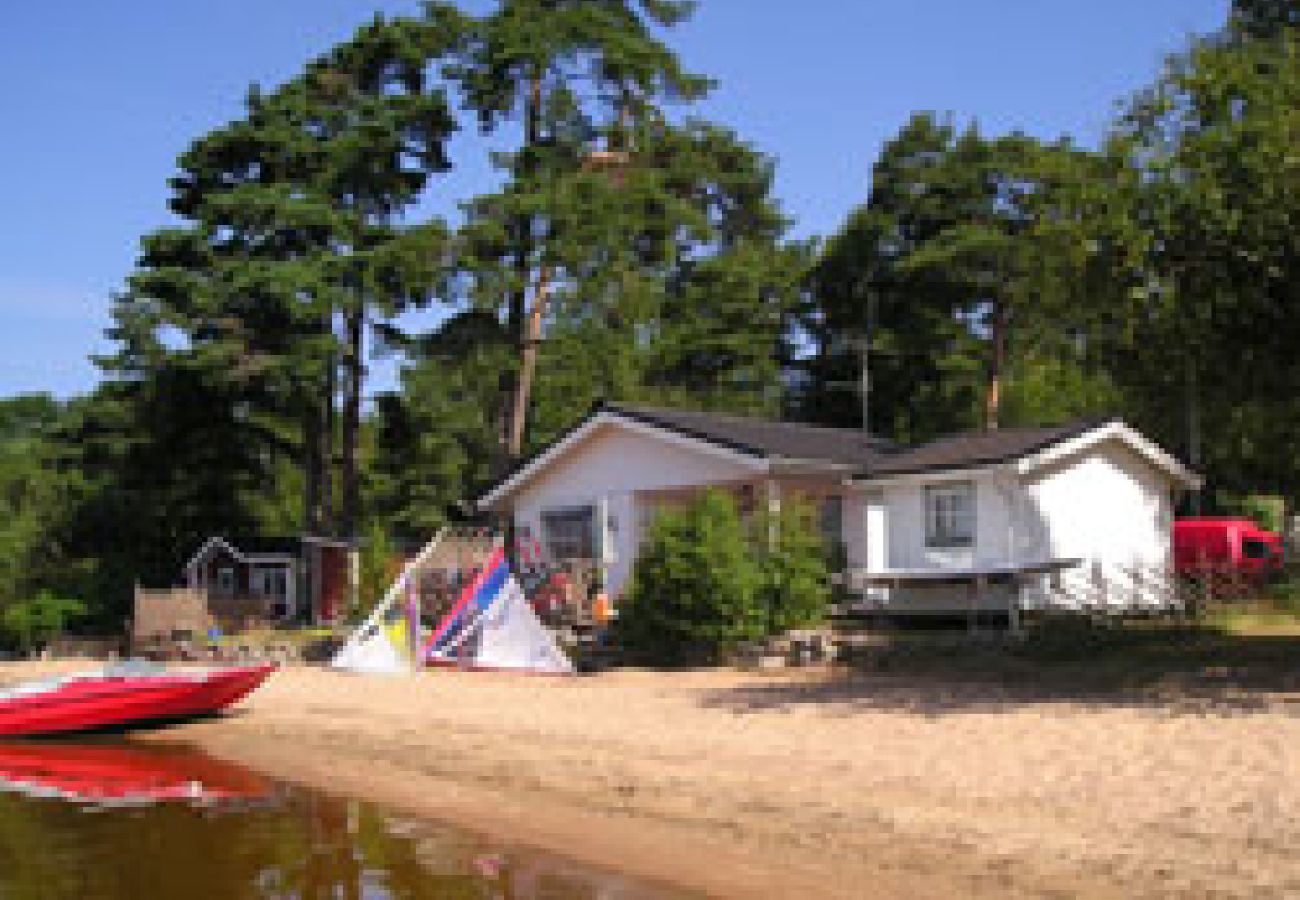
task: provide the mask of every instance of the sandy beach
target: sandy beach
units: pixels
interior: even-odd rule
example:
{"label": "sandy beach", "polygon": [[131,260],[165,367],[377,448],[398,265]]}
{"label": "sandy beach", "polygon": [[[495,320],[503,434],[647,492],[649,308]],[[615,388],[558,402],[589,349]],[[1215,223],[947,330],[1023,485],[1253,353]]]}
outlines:
{"label": "sandy beach", "polygon": [[[290,667],[228,717],[159,732],[148,739],[189,741],[277,776],[492,833],[497,836],[719,897],[1182,896],[1295,896],[1300,887],[1300,694],[1256,692],[1230,703],[1174,704],[1144,698],[1068,699],[987,686],[959,688],[882,675],[621,672],[565,679],[443,672],[385,679]],[[9,666],[5,680],[33,672]]]}

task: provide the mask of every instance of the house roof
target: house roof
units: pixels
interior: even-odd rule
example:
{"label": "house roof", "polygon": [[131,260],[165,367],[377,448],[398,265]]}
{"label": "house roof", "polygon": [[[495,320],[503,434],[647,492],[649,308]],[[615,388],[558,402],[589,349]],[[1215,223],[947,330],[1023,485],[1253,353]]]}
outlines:
{"label": "house roof", "polygon": [[612,419],[647,426],[749,458],[762,465],[793,462],[832,467],[862,480],[885,479],[1016,463],[1026,470],[1064,447],[1091,443],[1095,439],[1118,437],[1184,483],[1195,486],[1200,482],[1190,471],[1119,420],[1087,419],[1049,427],[1015,428],[959,433],[906,448],[859,430],[769,420],[726,414],[603,402],[559,438],[519,466],[484,495],[478,505],[487,509],[538,471],[597,424]]}
{"label": "house roof", "polygon": [[899,451],[870,468],[864,475],[880,477],[995,465],[1023,458],[1061,442],[1077,437],[1102,426],[1107,420],[1077,420],[1052,427],[1016,428],[965,432],[940,438]]}
{"label": "house roof", "polygon": [[196,566],[214,550],[223,549],[242,563],[287,563],[296,558],[299,552],[299,541],[295,538],[247,538],[229,541],[219,535],[207,539],[185,565],[182,571],[188,571]]}
{"label": "house roof", "polygon": [[606,403],[597,409],[656,426],[755,456],[820,462],[860,469],[870,468],[897,448],[891,441],[856,430],[760,419],[719,413]]}

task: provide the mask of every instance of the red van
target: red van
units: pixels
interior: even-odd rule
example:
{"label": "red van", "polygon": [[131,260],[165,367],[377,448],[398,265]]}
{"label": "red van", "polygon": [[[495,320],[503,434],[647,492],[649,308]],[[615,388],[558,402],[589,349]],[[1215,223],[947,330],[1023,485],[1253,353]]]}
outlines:
{"label": "red van", "polygon": [[1263,578],[1280,571],[1284,562],[1284,545],[1280,535],[1261,529],[1249,519],[1204,517],[1177,519],[1173,528],[1173,544],[1175,569],[1179,575],[1193,576],[1211,573]]}

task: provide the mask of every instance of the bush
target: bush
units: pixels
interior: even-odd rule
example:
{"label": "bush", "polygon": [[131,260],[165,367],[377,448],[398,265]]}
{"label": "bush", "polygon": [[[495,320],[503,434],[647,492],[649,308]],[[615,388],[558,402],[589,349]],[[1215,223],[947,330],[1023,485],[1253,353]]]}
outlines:
{"label": "bush", "polygon": [[366,530],[359,553],[358,593],[356,607],[349,611],[349,619],[359,621],[368,616],[383,597],[401,569],[396,548],[383,527],[375,523]]}
{"label": "bush", "polygon": [[778,516],[764,520],[765,527],[756,537],[758,546],[762,549],[762,598],[767,614],[766,630],[768,634],[779,634],[790,630],[816,626],[824,621],[832,595],[827,550],[816,521],[816,512],[810,505],[796,502],[784,505]]}
{"label": "bush", "polygon": [[665,511],[655,520],[636,566],[631,586],[620,607],[617,638],[632,655],[646,662],[670,665],[717,663],[740,644],[823,621],[831,595],[825,550],[811,508],[793,503],[775,518],[760,517],[753,532],[748,531],[730,494],[710,489],[695,503],[679,511]]}
{"label": "bush", "polygon": [[697,503],[681,510],[665,510],[655,519],[636,566],[632,583],[619,608],[618,639],[629,652],[644,661],[670,665],[712,663],[741,643],[763,636],[767,617],[763,602],[763,573],[751,547],[734,501],[724,492],[708,490]]}
{"label": "bush", "polygon": [[60,597],[49,591],[43,591],[35,597],[16,602],[5,608],[0,620],[7,633],[25,653],[59,636],[71,622],[84,616],[87,611],[85,605],[79,600]]}

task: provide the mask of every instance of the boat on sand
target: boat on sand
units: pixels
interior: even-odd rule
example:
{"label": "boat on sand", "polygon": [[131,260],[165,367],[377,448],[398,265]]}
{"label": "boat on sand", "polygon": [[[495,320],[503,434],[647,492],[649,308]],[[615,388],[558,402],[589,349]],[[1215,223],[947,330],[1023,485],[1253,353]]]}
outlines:
{"label": "boat on sand", "polygon": [[0,692],[0,737],[45,736],[79,732],[146,727],[202,717],[225,710],[261,685],[276,667],[272,664],[206,669],[168,669],[154,664],[130,662],[98,670],[24,683]]}

